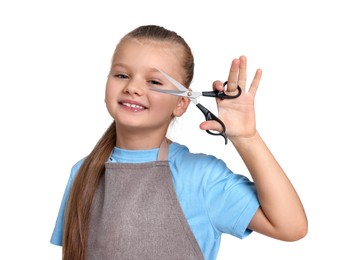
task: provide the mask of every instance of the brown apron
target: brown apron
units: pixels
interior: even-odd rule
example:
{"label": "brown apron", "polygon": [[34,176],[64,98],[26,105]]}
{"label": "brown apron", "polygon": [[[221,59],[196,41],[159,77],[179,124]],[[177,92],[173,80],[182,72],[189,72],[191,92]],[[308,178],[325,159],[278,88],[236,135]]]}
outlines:
{"label": "brown apron", "polygon": [[157,161],[145,163],[105,163],[106,171],[101,180],[94,199],[91,210],[87,251],[87,260],[108,260],[116,259],[120,260],[135,259],[163,260],[176,259],[180,260],[199,259],[204,259],[199,246],[189,226],[178,201],[172,181],[172,177],[167,159],[169,146],[166,139],[160,147]]}

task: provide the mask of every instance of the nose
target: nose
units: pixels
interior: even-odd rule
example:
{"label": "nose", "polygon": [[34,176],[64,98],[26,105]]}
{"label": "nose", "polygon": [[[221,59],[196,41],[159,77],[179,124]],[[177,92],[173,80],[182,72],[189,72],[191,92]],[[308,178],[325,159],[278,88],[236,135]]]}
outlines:
{"label": "nose", "polygon": [[144,85],[143,87],[142,82],[140,82],[137,80],[132,79],[130,80],[129,80],[125,87],[124,86],[123,92],[131,95],[136,95],[140,96],[144,94]]}

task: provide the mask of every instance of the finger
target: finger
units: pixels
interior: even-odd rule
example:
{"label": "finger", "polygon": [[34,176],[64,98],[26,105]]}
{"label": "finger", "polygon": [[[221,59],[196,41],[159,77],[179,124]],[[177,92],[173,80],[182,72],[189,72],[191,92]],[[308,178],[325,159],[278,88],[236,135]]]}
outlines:
{"label": "finger", "polygon": [[205,121],[200,124],[200,129],[205,130],[209,130],[214,131],[221,132],[223,129],[220,123],[214,120],[208,120],[210,121]]}
{"label": "finger", "polygon": [[222,82],[218,80],[217,80],[213,82],[213,89],[215,90],[222,91],[224,90],[224,86]]}
{"label": "finger", "polygon": [[229,73],[227,84],[227,92],[232,92],[236,91],[238,83],[238,75],[240,60],[238,59],[234,59],[232,62]]}
{"label": "finger", "polygon": [[245,56],[240,56],[239,61],[240,61],[239,65],[238,80],[238,85],[244,90],[246,86],[247,76],[247,60]]}
{"label": "finger", "polygon": [[253,80],[250,87],[249,92],[254,98],[255,96],[257,91],[262,75],[262,71],[263,70],[259,69],[258,68],[256,72]]}

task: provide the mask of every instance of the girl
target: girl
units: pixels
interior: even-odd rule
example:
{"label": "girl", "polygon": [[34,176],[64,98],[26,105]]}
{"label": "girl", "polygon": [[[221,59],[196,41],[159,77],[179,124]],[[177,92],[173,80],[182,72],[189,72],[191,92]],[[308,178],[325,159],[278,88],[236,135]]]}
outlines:
{"label": "girl", "polygon": [[[149,25],[139,27],[124,36],[117,46],[112,59],[112,64],[106,86],[106,106],[114,120],[90,154],[73,166],[50,243],[63,246],[63,259],[216,259],[222,232],[243,238],[255,231],[273,238],[288,241],[295,241],[305,236],[308,228],[307,219],[301,202],[291,183],[256,130],[254,100],[262,72],[258,68],[250,87],[246,92],[246,58],[242,56],[232,61],[226,89],[221,81],[214,81],[213,88],[234,95],[239,85],[244,92],[235,100],[218,100],[219,117],[227,127],[226,134],[244,161],[254,182],[243,176],[232,172],[223,161],[208,155],[190,153],[186,147],[165,138],[171,120],[184,114],[189,104],[189,99],[151,91],[150,88],[172,88],[170,84],[158,70],[163,70],[185,86],[189,86],[193,77],[194,62],[191,50],[181,36],[162,27]],[[199,126],[204,130],[219,130],[219,124],[214,121],[206,121]]]}

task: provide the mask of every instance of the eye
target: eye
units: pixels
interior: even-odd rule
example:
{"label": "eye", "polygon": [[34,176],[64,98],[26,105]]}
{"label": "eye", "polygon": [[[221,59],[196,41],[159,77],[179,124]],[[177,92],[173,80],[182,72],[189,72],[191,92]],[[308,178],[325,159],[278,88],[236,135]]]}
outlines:
{"label": "eye", "polygon": [[130,77],[128,75],[124,74],[115,74],[113,76],[116,78],[123,79],[127,79]]}
{"label": "eye", "polygon": [[151,80],[147,82],[149,83],[149,84],[161,86],[163,84],[159,81],[155,80]]}

